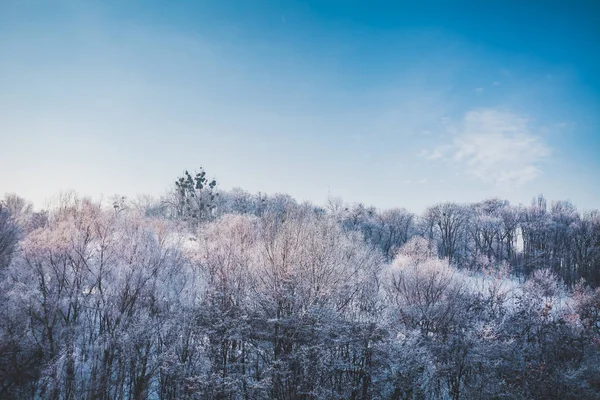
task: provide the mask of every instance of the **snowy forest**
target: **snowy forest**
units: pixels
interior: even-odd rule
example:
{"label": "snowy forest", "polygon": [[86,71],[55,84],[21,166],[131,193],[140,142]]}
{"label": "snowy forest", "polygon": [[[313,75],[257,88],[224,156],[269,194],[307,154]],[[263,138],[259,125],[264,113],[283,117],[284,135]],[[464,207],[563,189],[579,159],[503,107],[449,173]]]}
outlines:
{"label": "snowy forest", "polygon": [[333,198],[324,206],[298,202],[288,195],[252,194],[240,189],[218,190],[217,183],[202,170],[182,175],[163,198],[117,196],[100,202],[64,192],[41,212],[16,194],[6,194],[0,203],[0,399],[569,399],[600,398],[600,212],[592,210],[580,212],[568,201],[548,201],[540,195],[528,205],[514,205],[497,197],[470,204],[448,202],[432,205],[419,215],[402,208],[382,210]]}

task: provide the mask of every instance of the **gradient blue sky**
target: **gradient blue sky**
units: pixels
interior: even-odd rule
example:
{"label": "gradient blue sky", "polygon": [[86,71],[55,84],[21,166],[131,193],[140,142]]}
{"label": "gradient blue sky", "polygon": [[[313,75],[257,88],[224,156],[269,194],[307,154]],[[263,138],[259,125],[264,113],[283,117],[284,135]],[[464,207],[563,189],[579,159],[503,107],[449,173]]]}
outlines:
{"label": "gradient blue sky", "polygon": [[440,201],[475,201],[496,195],[523,204],[541,192],[551,199],[571,199],[580,209],[600,208],[600,2],[594,1],[389,1],[169,1],[1,0],[0,5],[0,192],[15,192],[43,206],[45,200],[68,188],[97,198],[101,195],[163,194],[182,171],[203,166],[224,188],[241,187],[252,192],[282,192],[323,205],[329,195],[382,207],[403,206],[415,211]]}

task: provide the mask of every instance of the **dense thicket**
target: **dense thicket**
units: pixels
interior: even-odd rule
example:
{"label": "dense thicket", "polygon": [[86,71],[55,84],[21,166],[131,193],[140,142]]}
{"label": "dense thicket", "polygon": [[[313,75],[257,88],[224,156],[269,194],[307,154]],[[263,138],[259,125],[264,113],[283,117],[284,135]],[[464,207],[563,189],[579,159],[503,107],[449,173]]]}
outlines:
{"label": "dense thicket", "polygon": [[333,199],[325,208],[297,203],[287,195],[251,195],[241,190],[217,193],[202,173],[179,180],[173,193],[162,200],[117,198],[108,207],[73,195],[63,196],[46,212],[34,213],[28,203],[13,195],[5,197],[0,208],[0,398],[99,399],[359,399],[600,398],[600,288],[600,218],[597,212],[579,214],[571,204],[561,201],[548,206],[541,196],[529,208],[494,199],[471,205],[444,203],[428,208],[420,217],[402,209],[381,211],[361,205],[349,206]]}

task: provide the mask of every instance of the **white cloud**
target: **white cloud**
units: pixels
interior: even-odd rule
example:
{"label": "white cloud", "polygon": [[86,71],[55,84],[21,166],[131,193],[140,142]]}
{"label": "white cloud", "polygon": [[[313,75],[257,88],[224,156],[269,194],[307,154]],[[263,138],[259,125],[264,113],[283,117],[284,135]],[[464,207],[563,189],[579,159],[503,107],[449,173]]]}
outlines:
{"label": "white cloud", "polygon": [[419,154],[420,157],[430,160],[434,160],[439,159],[443,157],[441,150],[436,148],[432,151],[429,151],[425,149],[421,150]]}
{"label": "white cloud", "polygon": [[463,169],[465,173],[481,181],[501,185],[523,184],[535,179],[543,172],[538,164],[552,152],[546,143],[532,132],[528,120],[512,113],[498,111],[493,109],[480,109],[470,111],[465,115],[462,129],[454,135],[451,145],[438,147],[428,154],[443,154],[445,158],[454,162]]}
{"label": "white cloud", "polygon": [[481,87],[479,87],[474,90],[478,93],[483,93],[485,89]]}

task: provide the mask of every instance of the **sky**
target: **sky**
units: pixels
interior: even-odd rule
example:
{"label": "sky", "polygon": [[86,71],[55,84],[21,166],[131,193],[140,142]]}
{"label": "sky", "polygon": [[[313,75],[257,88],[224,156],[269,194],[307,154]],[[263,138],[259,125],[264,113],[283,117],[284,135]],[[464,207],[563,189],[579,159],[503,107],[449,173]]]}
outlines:
{"label": "sky", "polygon": [[526,205],[539,193],[551,200],[570,200],[583,211],[600,207],[600,1],[355,1],[254,1],[2,0],[0,4],[0,194],[14,192],[42,207],[61,191],[72,190],[97,199],[117,194],[133,198],[140,194],[163,195],[184,171],[202,168],[226,190],[237,186],[251,192],[284,193],[322,205],[330,196],[383,208],[403,207],[416,212],[441,201],[474,202],[495,196]]}

